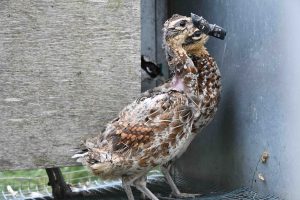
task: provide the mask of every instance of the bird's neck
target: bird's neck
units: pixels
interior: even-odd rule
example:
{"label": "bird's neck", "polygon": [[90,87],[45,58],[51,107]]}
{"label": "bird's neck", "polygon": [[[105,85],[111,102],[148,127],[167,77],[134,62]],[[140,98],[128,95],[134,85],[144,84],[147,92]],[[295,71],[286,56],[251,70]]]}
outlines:
{"label": "bird's neck", "polygon": [[219,70],[215,61],[206,50],[205,48],[195,51],[187,53],[187,52],[182,46],[170,45],[167,53],[168,63],[170,67],[174,71],[174,75],[171,82],[171,87],[175,90],[184,92],[189,94],[198,96],[200,95],[208,101],[214,100],[214,102],[218,102],[219,97],[221,89],[221,78]]}
{"label": "bird's neck", "polygon": [[174,71],[174,75],[172,79],[171,85],[172,89],[179,91],[184,92],[190,95],[197,95],[198,91],[198,80],[197,82],[198,75],[198,71],[194,64],[192,60],[182,46],[170,45],[167,48],[167,58],[169,66],[172,71]]}
{"label": "bird's neck", "polygon": [[197,80],[199,93],[203,96],[204,102],[218,102],[221,90],[221,77],[219,69],[214,59],[208,54],[210,53],[204,53],[198,54],[189,54],[189,56],[193,61],[194,64],[198,71],[198,76]]}
{"label": "bird's neck", "polygon": [[181,45],[176,45],[172,43],[170,43],[166,48],[166,53],[168,64],[171,70],[173,70],[177,72],[179,72],[184,69],[182,68],[186,65],[194,66],[193,65],[193,64],[187,53]]}

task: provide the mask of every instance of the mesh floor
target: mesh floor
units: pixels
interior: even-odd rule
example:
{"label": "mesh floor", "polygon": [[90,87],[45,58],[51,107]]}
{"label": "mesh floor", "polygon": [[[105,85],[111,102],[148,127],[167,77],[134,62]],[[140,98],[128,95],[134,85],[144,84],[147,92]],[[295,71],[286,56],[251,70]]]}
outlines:
{"label": "mesh floor", "polygon": [[[72,196],[71,200],[100,200],[127,200],[126,194],[122,188],[120,181],[112,181],[108,182],[99,180],[89,176],[85,178],[80,177],[80,181],[72,180],[68,177],[66,172],[64,175],[69,183],[71,183],[72,191],[76,192],[76,195]],[[51,187],[47,186],[47,177],[42,176],[38,178],[44,181],[32,182],[31,180],[29,183],[21,182],[18,190],[15,190],[17,194],[13,195],[3,189],[0,195],[0,200],[30,200],[28,199],[37,200],[48,200],[53,199],[51,192]],[[224,191],[220,192],[219,189],[212,190],[217,192],[206,194],[193,199],[196,200],[244,200],[279,200],[279,198],[271,195],[261,195],[247,188],[241,188],[227,192]],[[175,200],[175,198],[170,198],[169,195],[171,192],[170,187],[166,183],[163,176],[158,172],[152,171],[147,181],[149,189],[161,200]],[[136,200],[141,199],[140,192],[133,188],[134,195]],[[80,174],[87,171],[83,169],[74,172]],[[35,185],[38,183],[44,183],[41,185]],[[178,184],[181,185],[190,185],[188,184]],[[78,183],[74,185],[74,181]],[[17,184],[13,187],[16,188]]]}
{"label": "mesh floor", "polygon": [[[76,200],[97,200],[101,199],[106,200],[127,200],[126,195],[121,186],[121,182],[112,182],[95,188],[91,188],[84,191],[81,195],[75,196],[69,199]],[[213,193],[203,195],[196,198],[186,198],[184,199],[205,200],[264,200],[277,200],[281,199],[272,195],[261,195],[253,191],[248,188],[240,188],[235,190],[227,192],[223,192]],[[161,176],[151,176],[148,180],[148,186],[150,190],[156,194],[159,199],[164,200],[175,200],[176,198],[168,197],[171,191],[169,187]],[[136,200],[141,199],[140,194],[137,190],[133,189],[134,194]],[[53,199],[50,197],[46,197],[44,198],[36,198],[39,199]]]}

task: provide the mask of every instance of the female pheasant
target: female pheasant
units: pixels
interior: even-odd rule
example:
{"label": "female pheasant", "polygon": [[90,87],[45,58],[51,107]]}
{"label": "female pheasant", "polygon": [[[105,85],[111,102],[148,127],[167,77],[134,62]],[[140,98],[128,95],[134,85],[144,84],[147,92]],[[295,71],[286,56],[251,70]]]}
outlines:
{"label": "female pheasant", "polygon": [[[130,185],[134,186],[152,200],[159,200],[146,186],[146,176],[147,172],[157,166],[161,166],[162,171],[171,187],[174,195],[178,197],[191,196],[179,192],[170,175],[168,169],[171,162],[182,154],[196,135],[196,130],[205,126],[212,118],[216,111],[221,89],[220,73],[214,60],[208,53],[204,46],[208,36],[216,34],[215,27],[207,23],[203,18],[193,14],[189,17],[174,15],[165,22],[163,30],[164,34],[164,46],[169,66],[174,75],[170,81],[160,86],[146,92],[138,99],[124,108],[116,119],[107,124],[105,131],[96,137],[85,141],[83,151],[73,156],[91,169],[94,174],[106,179],[113,179],[120,178],[129,200],[134,200]],[[220,34],[215,36],[221,38]]]}

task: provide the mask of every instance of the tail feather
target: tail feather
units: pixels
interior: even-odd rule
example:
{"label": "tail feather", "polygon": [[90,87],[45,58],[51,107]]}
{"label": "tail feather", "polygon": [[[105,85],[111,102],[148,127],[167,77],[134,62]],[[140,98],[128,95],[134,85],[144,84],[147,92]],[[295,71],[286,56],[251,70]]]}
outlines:
{"label": "tail feather", "polygon": [[72,157],[73,159],[77,159],[77,162],[82,162],[84,157],[88,155],[88,153],[89,149],[93,148],[97,143],[99,136],[98,136],[90,138],[84,139],[83,139],[78,147],[71,150],[72,152],[73,150],[74,154]]}
{"label": "tail feather", "polygon": [[87,155],[89,153],[87,152],[79,154],[78,153],[73,155],[72,158],[74,159],[83,157]]}

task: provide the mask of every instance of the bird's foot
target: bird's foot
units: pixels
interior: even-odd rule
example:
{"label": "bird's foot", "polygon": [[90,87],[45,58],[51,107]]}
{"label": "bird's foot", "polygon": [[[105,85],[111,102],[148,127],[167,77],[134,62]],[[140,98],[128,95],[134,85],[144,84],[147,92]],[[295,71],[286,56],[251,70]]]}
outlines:
{"label": "bird's foot", "polygon": [[181,193],[173,193],[172,191],[171,196],[177,198],[183,198],[181,199],[186,198],[195,198],[200,196],[203,194],[195,194],[183,193],[179,192]]}

